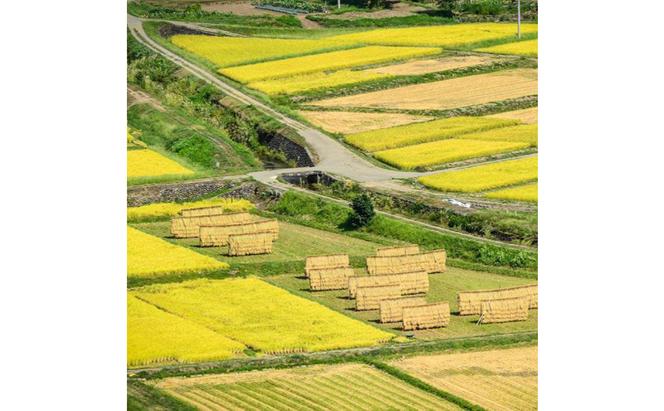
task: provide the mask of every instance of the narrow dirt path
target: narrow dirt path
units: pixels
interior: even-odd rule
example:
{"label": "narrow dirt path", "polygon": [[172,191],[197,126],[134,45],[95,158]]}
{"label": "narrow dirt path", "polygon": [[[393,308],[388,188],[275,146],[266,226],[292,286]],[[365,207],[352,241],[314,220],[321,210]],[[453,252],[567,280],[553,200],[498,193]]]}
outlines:
{"label": "narrow dirt path", "polygon": [[314,21],[310,20],[306,18],[306,15],[297,15],[298,20],[301,22],[302,26],[306,29],[320,29],[324,27],[320,25],[320,24]]}

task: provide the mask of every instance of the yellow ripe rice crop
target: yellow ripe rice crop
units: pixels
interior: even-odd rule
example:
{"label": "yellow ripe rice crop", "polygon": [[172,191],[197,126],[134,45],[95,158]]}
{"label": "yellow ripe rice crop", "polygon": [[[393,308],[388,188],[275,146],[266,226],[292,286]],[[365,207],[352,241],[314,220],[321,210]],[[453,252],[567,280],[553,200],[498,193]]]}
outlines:
{"label": "yellow ripe rice crop", "polygon": [[391,127],[411,123],[432,120],[432,117],[395,113],[374,113],[354,112],[332,111],[301,111],[298,113],[315,125],[333,133],[339,133],[346,134]]}
{"label": "yellow ripe rice crop", "polygon": [[311,105],[326,107],[353,107],[390,108],[420,110],[445,110],[483,104],[534,95],[538,93],[537,70],[528,68],[513,69],[460,77],[444,80],[411,85],[359,94],[326,99],[310,103]]}
{"label": "yellow ripe rice crop", "polygon": [[476,133],[471,133],[458,136],[458,138],[463,139],[491,141],[518,142],[526,143],[535,148],[538,144],[538,124],[531,124],[529,125],[518,125],[516,126],[490,130]]}
{"label": "yellow ripe rice crop", "polygon": [[538,55],[538,39],[529,40],[510,43],[498,45],[490,47],[476,49],[476,51],[500,54],[511,54],[535,57],[539,56]]}
{"label": "yellow ripe rice crop", "polygon": [[506,120],[481,117],[452,117],[421,123],[412,124],[347,135],[345,140],[350,144],[366,151],[372,152],[450,138],[463,134],[478,131],[486,130],[518,124],[517,120]]}
{"label": "yellow ripe rice crop", "polygon": [[171,175],[190,175],[195,173],[191,170],[164,156],[152,150],[147,149],[127,150],[127,177],[149,177]]}
{"label": "yellow ripe rice crop", "polygon": [[319,72],[297,76],[275,79],[253,82],[248,84],[248,87],[258,90],[270,95],[280,94],[281,93],[288,94],[345,85],[349,85],[365,81],[389,77],[389,75],[360,71],[342,70],[330,73],[326,72]]}
{"label": "yellow ripe rice crop", "polygon": [[230,266],[226,263],[173,244],[154,236],[142,232],[132,227],[127,227],[127,269],[129,277],[152,278],[171,274],[192,273],[200,273],[225,269]]}
{"label": "yellow ripe rice crop", "polygon": [[216,206],[222,207],[225,212],[236,212],[247,211],[254,208],[253,204],[247,200],[243,199],[215,198],[203,200],[181,203],[167,202],[169,203],[155,203],[142,206],[127,208],[127,221],[130,222],[165,219],[177,215],[182,209],[198,208]]}
{"label": "yellow ripe rice crop", "polygon": [[404,169],[410,169],[426,167],[478,157],[482,157],[502,153],[524,149],[529,145],[525,143],[517,143],[497,141],[488,141],[453,139],[449,139],[400,148],[380,151],[373,154],[376,158],[389,164]]}
{"label": "yellow ripe rice crop", "polygon": [[[513,23],[471,23],[469,24],[459,24],[435,26],[430,26],[399,28],[379,29],[330,37],[329,40],[337,40],[359,42],[370,44],[420,46],[442,46],[452,48],[458,46],[491,40],[508,39],[516,39],[516,29]],[[538,24],[521,24],[521,30],[523,34],[534,33],[538,31]]]}
{"label": "yellow ripe rice crop", "polygon": [[219,67],[224,67],[260,61],[323,51],[352,46],[353,42],[338,40],[318,39],[314,40],[300,39],[247,38],[199,35],[175,35],[170,39],[173,44],[192,53],[205,58]]}
{"label": "yellow ripe rice crop", "polygon": [[240,82],[245,83],[274,78],[287,77],[322,71],[328,71],[409,58],[413,57],[437,54],[442,51],[438,48],[370,46],[346,50],[324,53],[254,64],[233,67],[219,70],[221,73]]}
{"label": "yellow ripe rice crop", "polygon": [[428,187],[443,191],[473,192],[477,192],[524,182],[537,179],[538,167],[538,157],[529,157],[527,158],[504,161],[464,169],[456,171],[451,171],[420,177],[418,181]]}
{"label": "yellow ripe rice crop", "polygon": [[508,188],[503,190],[493,191],[484,196],[488,198],[510,200],[533,202],[538,202],[538,184],[534,184],[524,185],[512,188]]}
{"label": "yellow ripe rice crop", "polygon": [[127,132],[127,147],[136,148],[147,148],[147,145],[143,142],[137,139],[131,132],[128,127]]}
{"label": "yellow ripe rice crop", "polygon": [[222,360],[237,355],[245,349],[244,345],[223,336],[205,327],[159,309],[154,306],[136,298],[131,292],[127,294],[127,358],[128,366],[141,366],[156,364]]}
{"label": "yellow ripe rice crop", "polygon": [[488,116],[494,118],[513,119],[518,120],[524,124],[538,124],[538,107],[531,107],[531,108],[499,113]]}
{"label": "yellow ripe rice crop", "polygon": [[251,277],[220,280],[203,279],[178,283],[152,285],[135,290],[136,296],[156,306],[265,353],[316,351],[376,345],[395,336],[337,312],[312,301],[299,297],[259,279]]}

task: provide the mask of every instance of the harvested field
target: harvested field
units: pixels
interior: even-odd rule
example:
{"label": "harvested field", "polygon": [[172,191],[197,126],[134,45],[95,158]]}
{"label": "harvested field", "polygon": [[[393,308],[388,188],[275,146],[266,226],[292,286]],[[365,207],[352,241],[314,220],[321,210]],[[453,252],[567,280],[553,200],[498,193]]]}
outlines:
{"label": "harvested field", "polygon": [[510,54],[534,57],[538,57],[538,39],[529,40],[510,43],[493,46],[484,48],[476,49],[476,51],[483,52],[501,54]]}
{"label": "harvested field", "polygon": [[274,239],[274,234],[270,233],[257,233],[251,234],[230,235],[228,238],[228,252],[229,256],[238,256],[251,255],[268,254],[272,253],[272,246]]}
{"label": "harvested field", "polygon": [[[376,44],[411,46],[442,46],[450,48],[491,40],[506,39],[516,39],[514,25],[507,23],[469,23],[467,24],[454,24],[448,25],[377,29],[335,36],[329,39]],[[534,33],[538,32],[538,25],[526,23],[521,26],[522,34]]]}
{"label": "harvested field", "polygon": [[382,151],[373,154],[376,158],[386,163],[402,169],[410,169],[430,167],[442,164],[516,151],[525,149],[529,147],[528,143],[455,139],[449,139]]}
{"label": "harvested field", "polygon": [[267,233],[271,234],[271,239],[274,240],[278,239],[279,225],[277,220],[257,220],[248,213],[246,218],[238,217],[237,220],[213,225],[201,225],[199,231],[199,245],[202,247],[217,247],[224,246],[229,244],[229,236],[247,234],[260,234]]}
{"label": "harvested field", "polygon": [[246,347],[242,344],[216,333],[208,328],[166,312],[152,305],[138,299],[130,293],[127,297],[127,358],[128,366],[132,367],[159,364],[220,360],[240,355]]}
{"label": "harvested field", "polygon": [[377,345],[394,337],[394,335],[347,317],[306,299],[301,298],[258,279],[250,278],[219,280],[198,280],[142,287],[132,292],[135,296],[160,308],[253,348],[263,353],[303,352]]}
{"label": "harvested field", "polygon": [[229,268],[228,264],[168,242],[130,227],[127,227],[127,271],[129,277],[153,278],[172,274],[193,273],[203,273],[222,270]]}
{"label": "harvested field", "polygon": [[213,207],[221,207],[224,213],[245,211],[255,208],[248,200],[240,199],[214,198],[213,199],[196,201],[192,202],[178,203],[171,202],[167,203],[155,203],[142,206],[127,208],[127,222],[150,221],[154,221],[178,215],[182,210],[190,208]]}
{"label": "harvested field", "polygon": [[386,247],[377,248],[376,252],[376,256],[401,256],[406,255],[419,254],[420,250],[419,245],[410,245],[406,246]]}
{"label": "harvested field", "polygon": [[261,91],[269,95],[286,94],[293,94],[316,90],[342,86],[347,86],[358,83],[373,80],[389,77],[389,75],[361,71],[349,70],[339,70],[341,71],[329,72],[325,71],[297,76],[258,81],[249,83],[248,87]]}
{"label": "harvested field", "polygon": [[500,300],[511,298],[521,298],[526,299],[527,305],[529,309],[536,309],[538,306],[538,286],[536,284],[513,287],[509,287],[494,289],[467,291],[460,291],[457,295],[457,303],[459,315],[476,315],[481,313],[482,304],[489,301]]}
{"label": "harvested field", "polygon": [[482,324],[498,323],[516,321],[524,321],[528,319],[529,300],[526,296],[521,298],[511,298],[487,301],[481,304],[480,317],[479,323]]}
{"label": "harvested field", "polygon": [[451,138],[470,133],[517,125],[517,120],[508,120],[483,117],[470,117],[460,116],[413,124],[403,125],[385,129],[368,131],[347,135],[345,139],[348,143],[365,151],[372,152]]}
{"label": "harvested field", "polygon": [[314,291],[324,291],[345,289],[348,288],[349,280],[354,274],[354,270],[351,268],[334,268],[330,269],[313,269],[308,271],[310,289]]}
{"label": "harvested field", "polygon": [[349,134],[397,126],[412,123],[432,120],[433,117],[420,116],[404,114],[348,112],[334,111],[299,111],[299,113],[314,125],[333,133]]}
{"label": "harvested field", "polygon": [[532,107],[525,109],[512,111],[495,114],[486,117],[505,119],[512,119],[521,121],[524,124],[538,124],[538,107]]}
{"label": "harvested field", "polygon": [[459,170],[445,172],[419,177],[418,181],[425,186],[442,191],[469,192],[477,192],[530,181],[537,179],[538,175],[538,156],[504,161],[471,167]]}
{"label": "harvested field", "polygon": [[380,307],[380,300],[400,298],[401,294],[401,287],[397,285],[389,285],[387,286],[359,287],[356,290],[356,310],[360,311],[365,310],[378,310]]}
{"label": "harvested field", "polygon": [[439,302],[430,304],[418,306],[406,306],[403,308],[402,317],[403,329],[408,331],[413,330],[446,327],[449,325],[450,319],[450,310],[448,302]]}
{"label": "harvested field", "polygon": [[425,305],[427,304],[425,297],[404,297],[402,298],[382,300],[379,307],[380,321],[382,323],[401,322],[403,319],[403,307]]}
{"label": "harvested field", "polygon": [[472,403],[490,410],[508,411],[515,410],[537,410],[537,399],[538,359],[537,346],[515,348],[411,357],[391,362],[391,364],[438,388],[463,398]]}
{"label": "harvested field", "polygon": [[399,286],[401,290],[401,295],[424,294],[429,291],[429,279],[428,274],[424,271],[399,274],[364,276],[353,276],[347,279],[346,286],[349,292],[350,298],[356,298],[358,288],[385,286]]}
{"label": "harvested field", "polygon": [[292,58],[287,59],[221,69],[221,74],[243,83],[251,82],[273,78],[287,77],[323,71],[329,71],[377,63],[400,60],[412,57],[437,54],[442,51],[437,48],[368,46],[349,50],[344,50]]}
{"label": "harvested field", "polygon": [[175,161],[170,159],[159,153],[149,149],[127,150],[127,177],[131,178],[136,177],[158,177],[183,175],[181,176],[193,175],[194,171],[181,165]]}
{"label": "harvested field", "polygon": [[350,107],[387,108],[417,110],[444,110],[477,105],[538,94],[537,69],[515,69],[455,78],[434,82],[418,84],[349,96],[326,99],[310,103],[315,106],[328,107]]}
{"label": "harvested field", "polygon": [[451,56],[438,59],[415,60],[404,63],[378,67],[364,71],[368,72],[393,75],[419,75],[456,69],[480,65],[490,64],[499,61],[495,58],[484,56],[470,55],[468,56]]}
{"label": "harvested field", "polygon": [[368,365],[356,364],[343,364],[341,365],[319,365],[277,370],[267,370],[188,377],[178,377],[159,380],[154,385],[179,399],[200,409],[259,410],[359,410],[461,410],[458,406],[403,382]]}
{"label": "harvested field", "polygon": [[485,194],[485,197],[495,199],[510,200],[532,202],[538,203],[538,183],[532,184],[524,185],[490,192]]}
{"label": "harvested field", "polygon": [[516,142],[526,143],[531,147],[538,147],[538,124],[525,124],[511,127],[507,127],[479,132],[460,135],[456,138],[463,139],[489,141]]}

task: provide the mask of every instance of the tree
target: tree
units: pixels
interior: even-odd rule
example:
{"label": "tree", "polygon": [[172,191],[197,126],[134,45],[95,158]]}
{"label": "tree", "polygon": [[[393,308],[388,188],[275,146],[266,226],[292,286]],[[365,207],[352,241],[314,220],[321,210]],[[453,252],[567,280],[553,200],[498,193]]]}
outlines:
{"label": "tree", "polygon": [[439,8],[443,13],[445,17],[453,17],[454,14],[457,10],[459,1],[457,0],[436,0],[437,5],[438,3]]}
{"label": "tree", "polygon": [[373,204],[370,197],[365,193],[356,196],[352,201],[351,204],[353,211],[348,220],[348,224],[350,227],[357,228],[363,227],[367,225],[371,222],[375,215]]}

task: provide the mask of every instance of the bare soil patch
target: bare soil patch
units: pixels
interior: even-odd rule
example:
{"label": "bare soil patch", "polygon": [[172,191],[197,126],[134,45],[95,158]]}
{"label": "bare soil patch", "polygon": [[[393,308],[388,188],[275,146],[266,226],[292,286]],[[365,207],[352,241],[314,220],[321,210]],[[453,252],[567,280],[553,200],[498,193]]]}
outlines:
{"label": "bare soil patch", "polygon": [[469,55],[471,56],[452,56],[439,59],[416,60],[403,63],[373,68],[364,71],[376,73],[395,75],[418,75],[468,67],[489,64],[497,61],[498,59],[487,56]]}
{"label": "bare soil patch", "polygon": [[330,19],[345,20],[370,19],[378,19],[394,17],[404,17],[417,14],[417,12],[426,11],[426,8],[405,3],[398,2],[400,3],[394,3],[391,8],[369,12],[350,12],[337,15],[330,15],[325,17]]}
{"label": "bare soil patch", "polygon": [[128,86],[127,89],[127,108],[128,108],[136,104],[148,104],[154,107],[158,110],[163,112],[165,109],[160,102],[142,91]]}
{"label": "bare soil patch", "polygon": [[245,16],[268,15],[281,15],[281,14],[273,11],[260,9],[255,8],[250,2],[236,1],[231,2],[217,2],[202,4],[200,5],[204,11],[228,13]]}
{"label": "bare soil patch", "polygon": [[311,122],[317,126],[334,133],[348,134],[371,130],[392,127],[417,122],[427,121],[433,119],[432,117],[392,113],[374,113],[352,112],[328,111],[300,111],[299,113]]}

